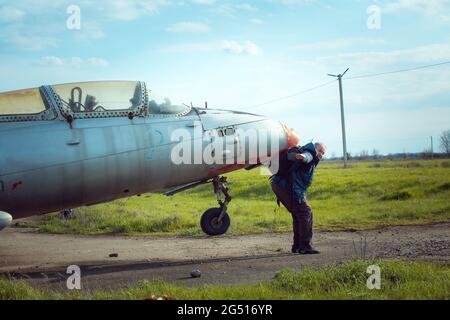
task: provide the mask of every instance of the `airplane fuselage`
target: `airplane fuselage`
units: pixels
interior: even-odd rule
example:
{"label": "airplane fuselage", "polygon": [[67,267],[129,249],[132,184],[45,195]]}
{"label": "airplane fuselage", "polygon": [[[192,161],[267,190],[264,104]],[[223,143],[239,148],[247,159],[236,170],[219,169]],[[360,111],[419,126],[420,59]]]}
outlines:
{"label": "airplane fuselage", "polygon": [[[54,121],[15,123],[1,124],[0,129],[0,150],[5,151],[0,154],[0,209],[9,213],[16,219],[28,216],[110,201],[116,199],[149,192],[153,192],[226,173],[247,166],[231,165],[235,162],[225,158],[223,164],[174,164],[170,157],[175,142],[170,139],[176,129],[195,130],[195,124],[202,126],[202,152],[211,141],[209,132],[213,132],[217,129],[231,127],[244,130],[253,129],[266,129],[270,126],[280,126],[277,122],[264,118],[251,115],[244,115],[250,122],[242,123],[242,114],[227,113],[215,115],[217,126],[213,125],[205,130],[197,113],[192,114],[181,118],[165,118],[137,117],[132,120],[127,118],[81,119],[74,121],[71,129],[65,121]],[[235,153],[248,151],[248,145],[239,141]]]}
{"label": "airplane fuselage", "polygon": [[[208,179],[258,163],[287,148],[290,143],[285,127],[278,122],[258,115],[231,111],[191,108],[181,115],[142,113],[122,116],[102,110],[91,114],[72,113],[68,115],[59,102],[49,98],[46,103],[47,109],[41,118],[3,117],[0,122],[0,211],[16,219],[111,201],[117,199],[166,189]],[[189,157],[194,161],[174,162],[174,148],[181,142],[191,147]],[[276,133],[270,138],[253,140],[242,132],[258,132],[262,131]],[[256,158],[251,151],[257,143],[259,149],[266,143],[265,151]],[[223,162],[209,163],[203,159],[205,155],[219,157]],[[224,149],[211,151],[208,146],[217,141],[222,143]],[[178,137],[180,132],[188,135],[183,138]],[[51,90],[49,87],[42,87],[40,91]],[[276,149],[270,142],[276,140]],[[186,158],[186,149],[180,155]]]}

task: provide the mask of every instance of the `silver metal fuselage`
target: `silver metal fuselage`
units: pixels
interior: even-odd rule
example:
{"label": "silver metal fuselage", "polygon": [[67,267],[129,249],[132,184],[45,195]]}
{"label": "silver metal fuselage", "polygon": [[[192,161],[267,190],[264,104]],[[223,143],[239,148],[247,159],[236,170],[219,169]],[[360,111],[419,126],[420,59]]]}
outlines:
{"label": "silver metal fuselage", "polygon": [[[171,160],[171,154],[174,143],[171,139],[172,133],[178,129],[196,130],[200,125],[202,146],[211,143],[211,132],[219,128],[252,129],[257,130],[270,128],[279,133],[279,150],[267,150],[272,154],[287,147],[285,132],[279,122],[255,115],[237,112],[205,109],[193,109],[190,113],[181,117],[170,117],[137,116],[131,119],[124,117],[77,119],[70,125],[61,117],[48,121],[10,122],[0,124],[0,210],[11,214],[14,219],[88,205],[111,201],[116,199],[165,189],[212,177],[248,166],[227,163],[223,164],[174,164]],[[233,147],[239,153],[248,151],[249,146],[248,141],[237,136]]]}

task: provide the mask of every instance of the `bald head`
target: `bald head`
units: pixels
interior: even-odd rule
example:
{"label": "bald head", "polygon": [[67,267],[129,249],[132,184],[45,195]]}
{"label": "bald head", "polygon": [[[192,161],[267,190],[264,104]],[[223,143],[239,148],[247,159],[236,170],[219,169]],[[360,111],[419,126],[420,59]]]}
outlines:
{"label": "bald head", "polygon": [[326,150],[326,146],[322,143],[321,142],[317,142],[316,144],[315,142],[315,147],[317,155],[317,157],[321,160],[325,154]]}

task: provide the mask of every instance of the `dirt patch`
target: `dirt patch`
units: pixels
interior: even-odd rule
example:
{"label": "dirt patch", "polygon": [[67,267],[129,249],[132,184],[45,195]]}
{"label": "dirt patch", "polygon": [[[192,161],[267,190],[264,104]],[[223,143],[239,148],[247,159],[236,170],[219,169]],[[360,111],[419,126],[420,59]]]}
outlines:
{"label": "dirt patch", "polygon": [[[49,287],[66,291],[67,267],[74,264],[81,267],[83,286],[87,289],[114,289],[126,287],[142,280],[152,280],[158,278],[191,286],[206,284],[228,284],[249,283],[271,279],[280,269],[289,268],[299,271],[305,268],[336,264],[355,258],[399,258],[409,260],[421,259],[448,262],[450,258],[450,222],[430,225],[388,227],[374,230],[346,232],[317,232],[314,237],[314,245],[322,254],[309,256],[290,254],[291,234],[266,234],[239,236],[205,237],[122,237],[98,236],[92,237],[40,234],[28,229],[7,229],[0,233],[0,273],[13,279],[26,279],[35,287]],[[202,278],[191,279],[190,272],[194,269],[202,270]],[[111,258],[110,253],[115,253],[118,257]]]}

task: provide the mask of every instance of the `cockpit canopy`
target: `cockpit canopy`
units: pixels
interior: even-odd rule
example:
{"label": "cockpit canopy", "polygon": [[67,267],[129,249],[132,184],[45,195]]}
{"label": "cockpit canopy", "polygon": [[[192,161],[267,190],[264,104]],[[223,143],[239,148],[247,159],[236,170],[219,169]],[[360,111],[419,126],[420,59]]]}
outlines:
{"label": "cockpit canopy", "polygon": [[160,99],[149,90],[144,82],[132,81],[95,81],[64,84],[0,93],[0,122],[13,121],[50,120],[56,118],[58,112],[66,116],[70,114],[75,118],[101,118],[125,116],[131,112],[135,115],[159,116],[182,116],[188,114],[192,108],[186,105],[174,105],[168,98]]}
{"label": "cockpit canopy", "polygon": [[67,84],[53,85],[52,88],[59,97],[64,105],[70,108],[71,112],[89,112],[111,110],[127,110],[137,108],[145,103],[144,94],[140,82],[128,81],[104,81],[102,82],[88,82]]}
{"label": "cockpit canopy", "polygon": [[6,116],[10,115],[29,114],[37,114],[45,110],[46,108],[40,92],[39,88],[34,88],[28,89],[0,93],[0,114]]}

